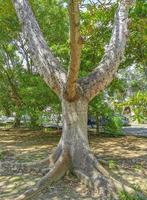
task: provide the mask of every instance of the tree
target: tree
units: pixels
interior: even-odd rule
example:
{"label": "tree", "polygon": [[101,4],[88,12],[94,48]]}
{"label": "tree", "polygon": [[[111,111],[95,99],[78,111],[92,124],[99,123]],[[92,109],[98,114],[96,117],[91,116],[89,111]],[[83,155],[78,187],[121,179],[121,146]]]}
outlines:
{"label": "tree", "polygon": [[[5,43],[5,47],[3,44],[0,49],[0,86],[1,90],[0,101],[0,110],[4,113],[10,116],[14,111],[16,115],[15,118],[14,127],[20,127],[21,116],[29,115],[31,119],[30,123],[25,124],[32,128],[40,128],[41,122],[39,119],[45,109],[52,104],[57,103],[57,98],[46,84],[38,74],[32,65],[29,55],[25,47],[26,46],[19,42],[23,40],[17,40],[17,45],[15,40],[9,44]],[[26,61],[25,63],[24,65],[24,61]]]}
{"label": "tree", "polygon": [[114,25],[110,42],[107,46],[103,57],[99,65],[87,76],[82,78],[78,78],[79,76],[80,65],[83,40],[80,33],[80,11],[79,7],[80,3],[78,0],[70,0],[68,6],[69,13],[70,37],[70,61],[67,74],[60,62],[51,52],[45,40],[29,4],[27,0],[12,0],[15,9],[22,26],[24,37],[26,38],[33,62],[38,68],[40,74],[48,85],[58,96],[61,101],[62,106],[63,124],[62,136],[58,145],[51,157],[40,163],[42,165],[46,163],[50,163],[51,169],[38,183],[36,186],[16,199],[27,199],[31,198],[47,185],[60,178],[65,174],[67,170],[72,170],[75,174],[89,183],[91,183],[99,189],[100,199],[109,199],[113,194],[113,199],[118,199],[114,188],[124,189],[130,192],[134,192],[134,190],[114,179],[110,175],[91,153],[88,142],[87,129],[87,117],[88,103],[113,80],[114,75],[117,70],[124,53],[128,33],[127,29],[128,15],[129,8],[132,6],[133,0],[120,0],[115,16]]}
{"label": "tree", "polygon": [[[20,125],[20,121],[19,110],[21,107],[23,103],[18,91],[18,85],[16,77],[16,71],[20,71],[20,67],[19,66],[20,64],[18,58],[15,53],[14,46],[10,44],[11,45],[5,46],[3,44],[3,50],[1,47],[0,52],[0,76],[3,82],[1,82],[1,91],[3,94],[0,99],[2,100],[4,96],[5,98],[4,100],[10,103],[11,101],[11,106],[9,105],[8,109],[10,106],[12,112],[12,106],[13,108],[15,107],[16,116],[15,119],[14,127],[19,127]],[[6,110],[4,101],[1,101],[2,105],[4,108],[4,110]],[[6,86],[4,87],[3,85],[7,85],[7,88]],[[9,110],[9,115],[10,113],[10,108]],[[7,111],[6,113],[8,113]]]}

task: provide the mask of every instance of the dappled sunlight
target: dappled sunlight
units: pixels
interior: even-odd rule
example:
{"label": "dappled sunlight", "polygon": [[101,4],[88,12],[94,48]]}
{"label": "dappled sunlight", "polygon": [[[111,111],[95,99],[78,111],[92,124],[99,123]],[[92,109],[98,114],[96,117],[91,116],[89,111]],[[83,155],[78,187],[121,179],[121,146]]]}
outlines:
{"label": "dappled sunlight", "polygon": [[34,152],[40,150],[44,150],[48,148],[49,146],[48,145],[44,145],[40,146],[39,147],[34,145],[35,146],[23,147],[21,149],[21,147],[16,150],[21,151],[24,153],[29,151],[30,152]]}
{"label": "dappled sunlight", "polygon": [[3,154],[2,159],[8,159],[6,158],[10,157],[10,152],[13,152],[15,155],[15,159],[19,161],[20,162],[28,162],[32,161],[39,160],[46,157],[47,155],[51,153],[53,149],[56,145],[60,137],[55,134],[55,136],[48,133],[46,133],[39,131],[35,131],[25,130],[24,128],[24,133],[22,129],[17,129],[19,130],[12,129],[12,131],[0,131],[0,148],[2,153],[6,151],[7,149],[7,153]]}
{"label": "dappled sunlight", "polygon": [[147,139],[145,138],[141,138],[126,136],[127,137],[115,138],[100,138],[96,137],[93,139],[92,137],[90,144],[92,148],[92,149],[96,155],[103,155],[103,153],[107,156],[116,157],[117,160],[118,156],[120,158],[130,158],[128,159],[134,158],[140,156],[147,156]]}
{"label": "dappled sunlight", "polygon": [[16,141],[14,140],[4,140],[0,142],[3,143],[1,144],[5,143],[8,144],[6,143],[11,143]]}
{"label": "dappled sunlight", "polygon": [[[147,187],[146,183],[147,177],[147,138],[139,138],[131,136],[122,137],[118,138],[100,137],[90,135],[90,145],[93,152],[98,158],[105,160],[109,163],[109,167],[112,172],[122,179],[126,181],[135,187],[140,189],[147,193]],[[44,133],[40,131],[31,132],[28,130],[16,130],[18,131],[12,130],[12,132],[0,131],[0,145],[1,149],[0,154],[2,155],[1,159],[7,160],[14,159],[19,162],[32,162],[36,160],[40,160],[46,158],[53,150],[56,146],[59,140],[60,136],[53,133]],[[73,196],[73,199],[78,199],[78,195],[80,195],[81,199],[88,196],[95,198],[95,191],[91,191],[85,186],[84,182],[80,182],[76,179],[67,175],[62,183],[60,182],[49,188],[49,192],[46,197],[51,197],[51,199],[55,199],[60,200],[60,193],[64,199]],[[17,196],[26,190],[29,186],[34,185],[36,181],[41,178],[39,176],[21,175],[17,176],[0,176],[0,199],[9,200],[13,200]],[[95,172],[93,171],[93,176],[96,176]],[[11,141],[12,143],[8,142]]]}
{"label": "dappled sunlight", "polygon": [[139,190],[141,190],[145,192],[147,195],[147,174],[143,173],[142,172],[143,168],[140,168],[140,172],[138,169],[138,172],[136,168],[135,170],[135,165],[133,170],[133,166],[131,172],[130,170],[121,168],[122,169],[117,170],[113,170],[113,172],[119,176],[119,178],[120,176],[122,180],[125,180],[135,188]]}
{"label": "dappled sunlight", "polygon": [[33,175],[33,177],[29,175],[25,175],[23,176],[0,176],[0,199],[6,199],[13,200],[17,195],[26,190],[26,187],[31,186],[32,186],[36,183],[39,178],[40,177],[34,177]]}

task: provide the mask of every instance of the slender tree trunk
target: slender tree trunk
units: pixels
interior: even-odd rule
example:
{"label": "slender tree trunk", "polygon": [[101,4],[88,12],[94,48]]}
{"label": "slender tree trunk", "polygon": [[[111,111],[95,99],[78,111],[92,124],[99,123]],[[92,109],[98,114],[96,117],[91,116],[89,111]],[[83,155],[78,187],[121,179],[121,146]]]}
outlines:
{"label": "slender tree trunk", "polygon": [[97,112],[96,115],[96,134],[99,135],[100,134],[99,127],[99,116]]}
{"label": "slender tree trunk", "polygon": [[36,116],[32,115],[31,118],[30,128],[34,130],[36,129],[36,130],[40,128],[38,123],[37,122],[38,118]]}
{"label": "slender tree trunk", "polygon": [[16,113],[16,115],[15,120],[13,126],[15,128],[19,128],[20,126],[20,115]]}

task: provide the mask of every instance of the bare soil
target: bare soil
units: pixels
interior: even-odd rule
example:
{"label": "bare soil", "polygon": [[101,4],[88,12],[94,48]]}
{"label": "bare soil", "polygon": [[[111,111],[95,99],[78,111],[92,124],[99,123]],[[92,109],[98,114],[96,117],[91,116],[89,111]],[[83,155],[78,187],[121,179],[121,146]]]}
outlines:
{"label": "bare soil", "polygon": [[[132,186],[142,191],[147,194],[147,138],[131,136],[126,136],[117,138],[103,137],[98,137],[92,134],[90,137],[90,145],[93,152],[97,157],[104,160],[108,162],[107,168],[116,176],[121,180],[129,182]],[[45,133],[41,131],[32,131],[25,129],[12,129],[10,130],[0,130],[0,161],[32,162],[44,158],[49,154],[51,154],[52,150],[57,144],[59,140],[60,136],[60,131],[53,131],[49,133]],[[78,200],[82,199],[87,200],[97,199],[95,191],[93,191],[88,188],[75,177],[72,175],[68,174],[64,179],[56,183],[49,187],[47,192],[44,193],[44,195],[38,196],[37,200],[61,200],[65,199],[74,200]],[[13,200],[17,196],[23,192],[29,187],[34,184],[40,177],[35,175],[25,174],[19,174],[12,176],[0,176],[0,200]]]}

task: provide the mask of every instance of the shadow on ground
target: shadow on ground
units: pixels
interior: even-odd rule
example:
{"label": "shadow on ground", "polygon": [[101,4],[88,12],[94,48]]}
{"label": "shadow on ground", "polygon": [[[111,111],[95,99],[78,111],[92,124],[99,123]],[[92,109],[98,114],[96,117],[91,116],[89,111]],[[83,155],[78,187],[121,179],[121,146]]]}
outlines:
{"label": "shadow on ground", "polygon": [[[115,175],[119,178],[129,182],[134,187],[143,191],[147,194],[147,138],[140,138],[132,136],[128,136],[116,138],[103,138],[92,135],[90,138],[90,145],[94,153],[98,158],[107,161],[109,170]],[[30,162],[44,158],[51,153],[53,148],[57,145],[60,137],[60,132],[56,131],[51,133],[47,133],[36,131],[30,131],[26,129],[21,129],[17,130],[13,129],[14,130],[0,131],[0,160],[3,161],[11,160],[19,162]],[[82,199],[87,200],[97,199],[95,191],[90,190],[81,183],[75,177],[68,175],[62,180],[48,188],[48,191],[44,195],[38,196],[37,200],[53,200],[74,199],[78,200]],[[35,182],[41,177],[37,176],[32,176],[28,174],[19,174],[16,176],[0,176],[0,200],[12,200],[24,191],[29,187],[35,184]]]}

